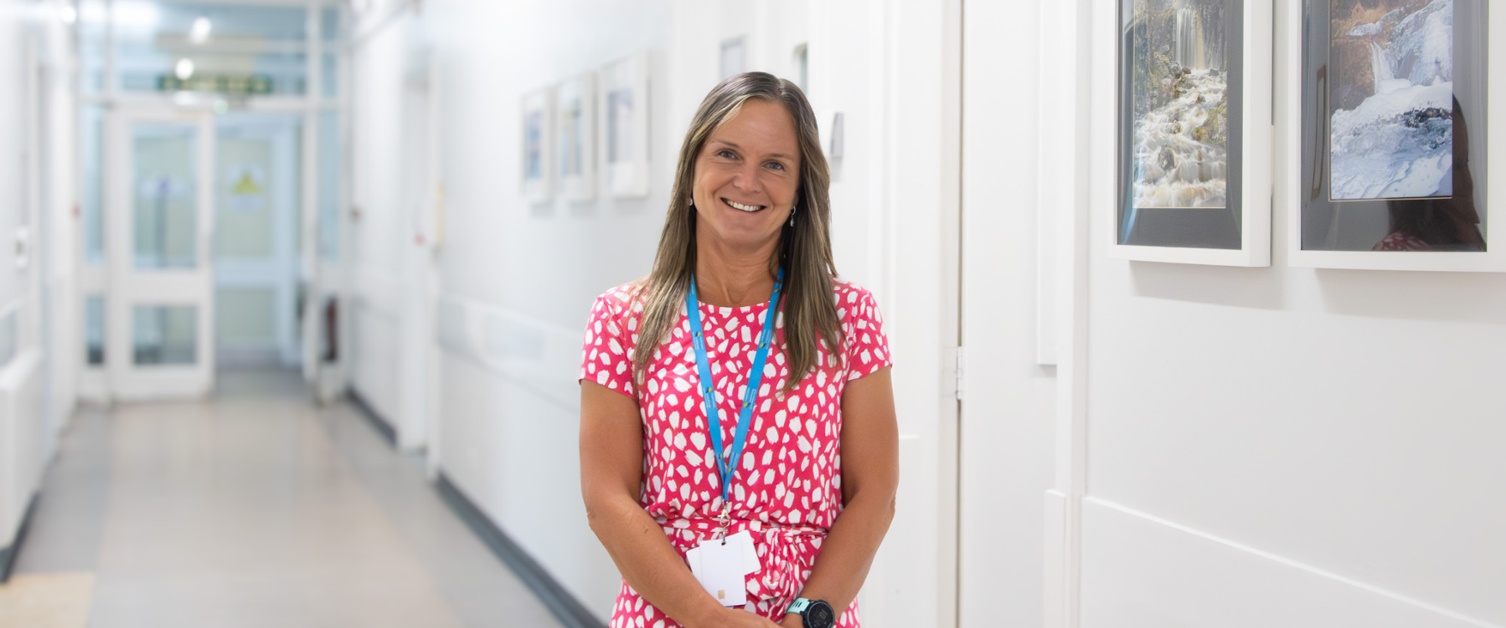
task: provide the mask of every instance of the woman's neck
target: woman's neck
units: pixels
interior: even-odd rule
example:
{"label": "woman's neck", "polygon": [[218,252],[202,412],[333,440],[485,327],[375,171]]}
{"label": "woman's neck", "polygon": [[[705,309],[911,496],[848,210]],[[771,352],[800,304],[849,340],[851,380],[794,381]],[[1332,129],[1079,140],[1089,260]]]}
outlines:
{"label": "woman's neck", "polygon": [[738,255],[716,246],[698,247],[695,274],[697,291],[700,301],[721,307],[742,307],[768,302],[775,280],[769,260],[773,250]]}

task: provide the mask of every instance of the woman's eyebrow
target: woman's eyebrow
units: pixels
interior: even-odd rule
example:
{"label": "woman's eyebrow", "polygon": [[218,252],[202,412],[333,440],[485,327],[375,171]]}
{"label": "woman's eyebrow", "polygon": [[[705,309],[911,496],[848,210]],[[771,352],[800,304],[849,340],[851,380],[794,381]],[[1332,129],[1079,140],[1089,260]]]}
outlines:
{"label": "woman's eyebrow", "polygon": [[[741,146],[733,142],[720,139],[715,139],[708,142],[714,144],[719,144],[734,149],[741,150]],[[781,153],[772,153],[763,156],[767,158],[773,158],[789,160],[793,159],[792,156]]]}

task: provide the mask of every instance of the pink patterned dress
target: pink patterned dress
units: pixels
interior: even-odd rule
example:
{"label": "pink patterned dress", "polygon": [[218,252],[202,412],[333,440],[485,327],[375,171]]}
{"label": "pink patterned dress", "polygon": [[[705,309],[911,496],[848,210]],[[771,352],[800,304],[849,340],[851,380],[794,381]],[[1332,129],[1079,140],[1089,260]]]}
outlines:
{"label": "pink patterned dress", "polygon": [[[840,438],[842,425],[841,400],[846,384],[892,365],[879,311],[872,294],[854,284],[833,281],[839,318],[846,338],[841,357],[821,349],[816,367],[789,395],[782,391],[790,374],[785,355],[782,313],[776,320],[775,334],[745,446],[733,480],[731,533],[750,531],[762,570],[747,577],[749,611],[779,622],[809,575],[826,534],[842,508]],[[655,349],[642,388],[634,383],[632,357],[637,346],[642,303],[634,298],[633,283],[610,290],[596,299],[585,335],[581,377],[633,398],[641,409],[645,455],[640,504],[661,526],[680,557],[716,531],[722,500],[702,399],[698,393],[699,375],[687,317],[683,310],[667,341]],[[709,361],[718,398],[723,443],[730,451],[740,403],[768,307],[767,303],[731,309],[700,303]],[[624,582],[613,609],[611,627],[679,627]],[[859,627],[856,602],[839,616],[838,627]]]}

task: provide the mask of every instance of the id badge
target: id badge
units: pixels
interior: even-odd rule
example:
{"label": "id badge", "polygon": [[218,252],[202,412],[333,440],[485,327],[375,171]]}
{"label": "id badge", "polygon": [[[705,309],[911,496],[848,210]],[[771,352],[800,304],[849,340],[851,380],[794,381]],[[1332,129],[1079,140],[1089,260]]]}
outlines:
{"label": "id badge", "polygon": [[746,576],[758,573],[760,565],[750,534],[746,530],[726,537],[725,541],[714,539],[703,540],[697,547],[688,551],[686,557],[693,573],[705,590],[723,606],[741,606],[747,603]]}

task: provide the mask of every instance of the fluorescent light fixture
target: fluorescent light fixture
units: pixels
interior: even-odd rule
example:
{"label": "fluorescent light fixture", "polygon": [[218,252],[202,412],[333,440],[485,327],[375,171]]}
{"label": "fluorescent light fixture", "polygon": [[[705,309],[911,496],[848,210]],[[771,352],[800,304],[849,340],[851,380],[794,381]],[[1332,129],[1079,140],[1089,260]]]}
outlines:
{"label": "fluorescent light fixture", "polygon": [[72,25],[77,21],[78,15],[77,11],[72,5],[64,4],[57,9],[56,14],[61,22],[66,25]]}
{"label": "fluorescent light fixture", "polygon": [[154,3],[135,0],[125,0],[112,3],[112,15],[114,23],[117,27],[148,32],[155,31],[159,25],[161,17],[159,7]]}
{"label": "fluorescent light fixture", "polygon": [[195,68],[193,61],[188,58],[182,58],[176,62],[174,69],[175,76],[181,80],[187,80],[193,75]]}
{"label": "fluorescent light fixture", "polygon": [[194,19],[191,28],[189,38],[192,43],[199,44],[204,43],[209,37],[212,27],[212,22],[206,17],[201,16]]}

